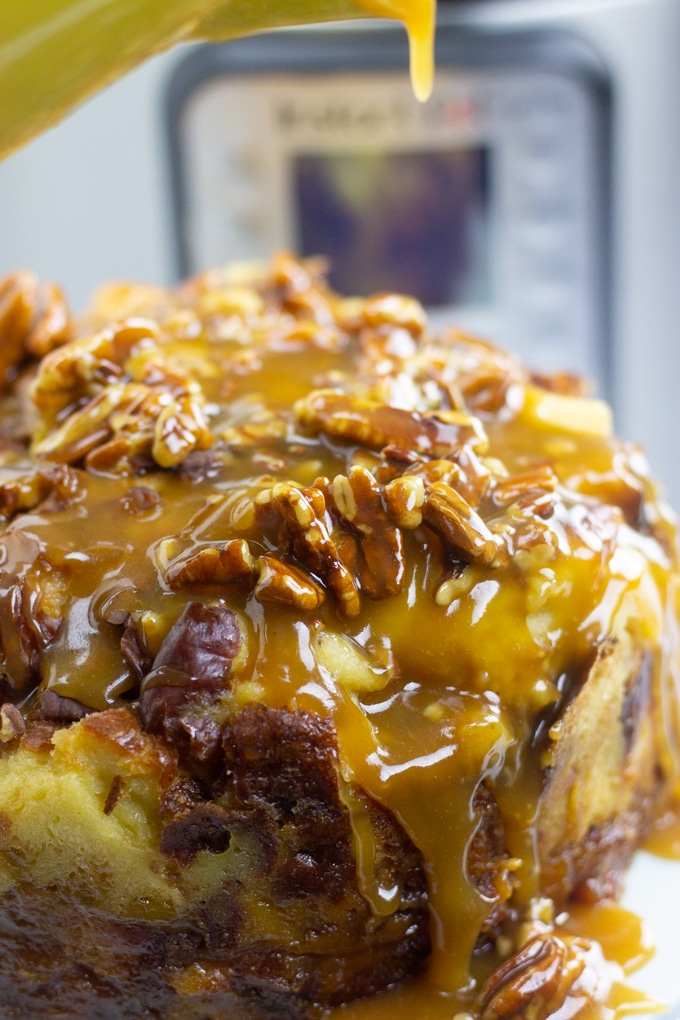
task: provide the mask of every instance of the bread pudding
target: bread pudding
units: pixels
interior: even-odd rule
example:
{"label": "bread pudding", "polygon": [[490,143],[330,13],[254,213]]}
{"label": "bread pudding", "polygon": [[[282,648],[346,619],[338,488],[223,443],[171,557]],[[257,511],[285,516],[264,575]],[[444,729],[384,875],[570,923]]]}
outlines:
{"label": "bread pudding", "polygon": [[436,1015],[544,1020],[607,1001],[612,976],[593,942],[565,933],[553,920],[572,903],[615,898],[631,856],[673,792],[678,764],[678,611],[675,531],[637,446],[613,438],[610,411],[570,375],[534,376],[509,354],[453,330],[433,336],[420,304],[403,295],[342,298],[326,287],[322,262],[283,254],[266,267],[241,265],[200,275],[172,291],[124,284],[101,291],[86,317],[73,321],[59,289],[17,272],[0,286],[1,465],[0,470],[0,742],[0,1000],[6,1020],[141,1018],[176,1020],[339,1017],[350,1000],[380,1001],[383,989],[420,989]]}

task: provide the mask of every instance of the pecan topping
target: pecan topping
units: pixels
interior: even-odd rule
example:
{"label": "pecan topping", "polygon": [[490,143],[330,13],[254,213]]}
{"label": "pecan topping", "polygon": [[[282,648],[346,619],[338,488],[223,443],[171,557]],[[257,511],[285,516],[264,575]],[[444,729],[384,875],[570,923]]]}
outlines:
{"label": "pecan topping", "polygon": [[69,309],[62,288],[49,282],[38,289],[38,304],[35,318],[26,339],[26,348],[34,358],[40,359],[67,340],[71,329],[71,322]]}
{"label": "pecan topping", "polygon": [[359,572],[362,589],[373,598],[379,599],[398,594],[403,585],[405,569],[402,533],[394,526],[384,507],[380,488],[370,471],[359,465],[351,469],[348,477],[337,475],[331,485],[331,492],[335,507],[340,516],[358,532],[360,549],[364,560]]}
{"label": "pecan topping", "polygon": [[12,703],[7,702],[0,707],[0,744],[8,743],[17,737],[22,736],[26,731],[26,725],[22,714],[18,707]]}
{"label": "pecan topping", "polygon": [[388,512],[397,525],[401,528],[408,530],[412,530],[420,526],[423,517],[422,510],[425,500],[425,486],[422,478],[414,475],[406,474],[388,483],[384,490],[384,497]]}
{"label": "pecan topping", "polygon": [[557,479],[551,467],[547,465],[542,465],[529,471],[498,481],[493,491],[493,501],[500,506],[507,506],[529,495],[554,492],[557,484]]}
{"label": "pecan topping", "polygon": [[585,940],[576,939],[564,940],[549,931],[533,937],[492,974],[482,990],[482,1020],[547,1020],[565,1004],[571,991],[586,967],[586,953],[589,947]]}
{"label": "pecan topping", "polygon": [[0,484],[0,516],[10,519],[20,511],[36,509],[39,505],[42,512],[56,512],[64,509],[81,495],[81,481],[76,471],[64,465],[46,463],[38,471],[31,475],[19,475]]}
{"label": "pecan topping", "polygon": [[196,398],[185,396],[165,406],[156,420],[152,454],[157,463],[166,468],[174,467],[181,463],[194,449],[205,450],[213,444],[214,438],[207,425],[201,408]]}
{"label": "pecan topping", "polygon": [[367,298],[363,303],[361,311],[363,320],[366,325],[373,327],[386,326],[401,327],[415,336],[419,336],[426,327],[426,315],[420,302],[414,298],[400,294],[386,293]]}
{"label": "pecan topping", "polygon": [[294,607],[306,612],[317,610],[324,600],[324,590],[299,569],[282,561],[278,557],[271,555],[262,555],[258,561],[260,576],[255,588],[255,594],[260,602],[278,604]]}
{"label": "pecan topping", "polygon": [[52,722],[68,724],[79,720],[90,714],[93,710],[75,699],[59,695],[54,690],[46,689],[41,693],[40,704],[40,714],[43,719]]}
{"label": "pecan topping", "polygon": [[10,382],[14,371],[25,358],[25,343],[34,314],[37,297],[37,280],[33,273],[22,271],[6,277],[0,284],[0,386]]}
{"label": "pecan topping", "polygon": [[340,394],[332,390],[316,390],[295,405],[295,414],[300,424],[312,430],[324,432],[333,437],[356,443],[377,450],[390,446],[417,451],[421,456],[444,457],[465,444],[483,453],[489,443],[479,420],[461,412],[444,410],[429,414],[393,407],[376,401],[362,400]]}
{"label": "pecan topping", "polygon": [[194,584],[236,582],[250,579],[255,573],[255,561],[245,540],[236,539],[227,542],[223,546],[204,548],[187,559],[172,565],[168,570],[165,578],[170,587],[179,588]]}
{"label": "pecan topping", "polygon": [[487,565],[492,565],[498,556],[499,546],[493,534],[481,518],[453,488],[440,481],[427,486],[427,497],[423,512],[425,520],[438,532],[446,544],[465,559]]}
{"label": "pecan topping", "polygon": [[302,489],[288,483],[277,483],[273,488],[259,493],[255,501],[256,520],[265,528],[274,520],[279,522],[282,540],[299,562],[324,582],[337,599],[341,613],[348,618],[353,618],[358,614],[360,607],[358,590],[352,575],[339,556],[337,548],[324,521],[318,513],[325,504],[323,493],[318,489]]}
{"label": "pecan topping", "polygon": [[34,445],[33,451],[36,456],[49,458],[64,463],[75,463],[111,436],[110,418],[112,413],[121,406],[127,395],[125,386],[119,385],[112,385],[96,394],[84,407],[70,415],[62,425]]}
{"label": "pecan topping", "polygon": [[[220,726],[204,707],[227,689],[233,662],[241,649],[242,637],[236,613],[222,605],[212,606],[193,602],[188,604],[164,640],[149,672],[142,680],[140,702],[140,719],[146,731],[163,734],[168,742],[208,769],[215,767],[220,747]],[[192,711],[198,705],[202,706],[202,712]]]}

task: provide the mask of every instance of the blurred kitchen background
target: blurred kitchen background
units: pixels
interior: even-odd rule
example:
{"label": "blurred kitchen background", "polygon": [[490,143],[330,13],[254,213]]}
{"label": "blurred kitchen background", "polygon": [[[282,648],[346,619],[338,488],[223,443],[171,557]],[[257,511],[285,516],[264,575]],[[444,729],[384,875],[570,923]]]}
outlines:
{"label": "blurred kitchen background", "polygon": [[262,257],[282,246],[331,256],[334,283],[343,291],[402,290],[416,293],[439,321],[455,323],[516,350],[538,370],[564,369],[586,373],[615,407],[618,432],[643,442],[672,502],[680,508],[680,115],[680,0],[441,0],[434,97],[422,107],[413,99],[407,77],[407,48],[402,28],[374,23],[281,32],[228,44],[173,52],[151,62],[88,103],[58,127],[0,165],[0,274],[22,266],[63,284],[74,309],[83,309],[96,285],[113,278],[163,283],[224,260]]}

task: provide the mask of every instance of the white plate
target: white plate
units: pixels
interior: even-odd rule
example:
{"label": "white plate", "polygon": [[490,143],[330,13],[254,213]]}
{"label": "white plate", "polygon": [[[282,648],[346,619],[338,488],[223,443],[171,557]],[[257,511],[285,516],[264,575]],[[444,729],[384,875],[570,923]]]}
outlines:
{"label": "white plate", "polygon": [[669,1007],[680,1002],[680,954],[678,950],[680,917],[680,863],[655,857],[645,852],[639,852],[636,856],[628,877],[622,904],[642,918],[649,926],[657,951],[650,962],[630,978],[632,985],[665,1002]]}

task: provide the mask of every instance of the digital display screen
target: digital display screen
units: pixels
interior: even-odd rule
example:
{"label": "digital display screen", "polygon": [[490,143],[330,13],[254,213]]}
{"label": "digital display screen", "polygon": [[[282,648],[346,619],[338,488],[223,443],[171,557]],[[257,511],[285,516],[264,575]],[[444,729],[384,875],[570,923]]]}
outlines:
{"label": "digital display screen", "polygon": [[489,149],[483,148],[376,153],[297,154],[293,162],[293,187],[297,218],[297,249],[304,255],[322,254],[330,258],[330,284],[342,293],[364,295],[381,291],[394,291],[415,295],[426,306],[487,303],[490,298],[490,252]]}

